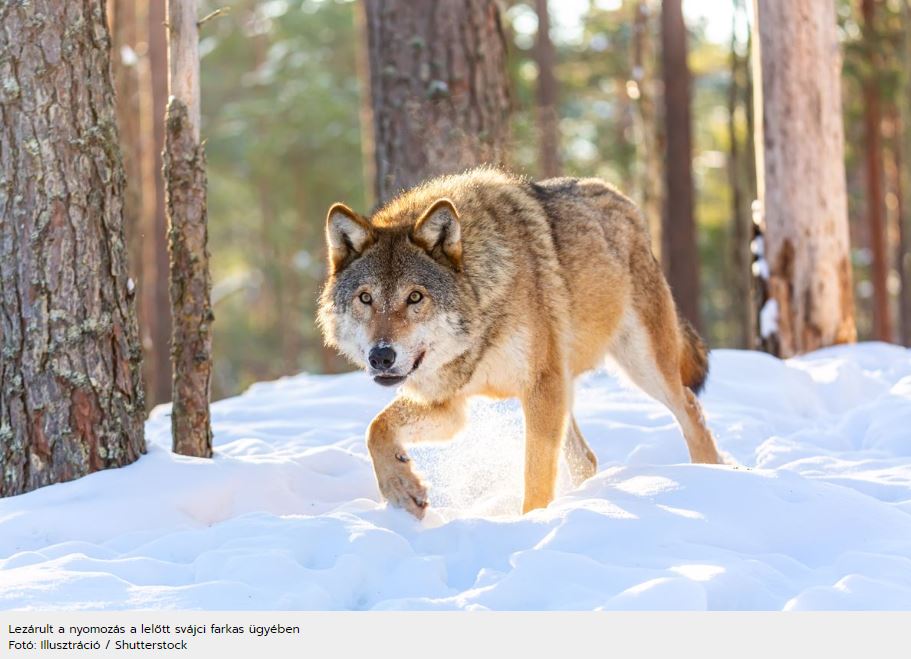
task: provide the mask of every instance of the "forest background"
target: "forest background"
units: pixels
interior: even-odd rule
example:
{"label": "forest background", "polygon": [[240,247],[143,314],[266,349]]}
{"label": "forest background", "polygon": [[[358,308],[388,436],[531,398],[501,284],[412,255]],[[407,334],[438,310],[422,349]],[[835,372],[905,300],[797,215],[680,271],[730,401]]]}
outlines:
{"label": "forest background", "polygon": [[[365,93],[367,39],[358,2],[331,0],[240,0],[225,11],[222,2],[203,1],[199,16],[215,15],[200,27],[202,131],[208,159],[209,242],[215,311],[212,398],[236,394],[254,382],[303,371],[333,373],[350,368],[323,345],[314,321],[317,292],[325,275],[323,224],[327,207],[340,200],[365,213],[374,206],[369,96]],[[660,227],[665,163],[660,4],[652,0],[561,0],[548,3],[512,1],[502,4],[510,83],[509,168],[536,179],[550,172],[605,178],[639,202],[653,226]],[[747,0],[687,0],[684,4],[691,89],[692,165],[701,329],[711,347],[755,347],[759,328],[755,296],[751,291],[751,203],[756,197],[753,133],[750,10]],[[901,286],[908,268],[901,188],[901,72],[906,56],[902,2],[838,2],[846,169],[858,339],[887,339],[908,345],[911,332],[911,285]],[[125,217],[132,273],[137,281],[148,406],[170,400],[168,343],[167,251],[160,157],[163,109],[167,94],[164,2],[110,1],[114,63],[127,182]],[[889,323],[874,327],[874,289],[870,213],[880,213]],[[550,163],[539,140],[542,66],[556,82],[558,141]],[[541,59],[538,34],[543,5],[556,57]],[[871,168],[879,172],[878,194],[869,195]],[[869,130],[871,100],[877,105],[875,140]],[[874,20],[864,20],[866,4],[875,4]]]}

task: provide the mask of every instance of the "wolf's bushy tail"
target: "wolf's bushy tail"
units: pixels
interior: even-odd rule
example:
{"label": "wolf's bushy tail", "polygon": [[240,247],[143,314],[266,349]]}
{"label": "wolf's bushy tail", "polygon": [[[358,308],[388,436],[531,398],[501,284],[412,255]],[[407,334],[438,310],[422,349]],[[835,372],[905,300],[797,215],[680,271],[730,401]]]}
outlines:
{"label": "wolf's bushy tail", "polygon": [[702,391],[708,374],[708,350],[702,339],[690,323],[685,318],[678,318],[683,341],[680,358],[681,377],[684,385],[691,389],[697,395]]}

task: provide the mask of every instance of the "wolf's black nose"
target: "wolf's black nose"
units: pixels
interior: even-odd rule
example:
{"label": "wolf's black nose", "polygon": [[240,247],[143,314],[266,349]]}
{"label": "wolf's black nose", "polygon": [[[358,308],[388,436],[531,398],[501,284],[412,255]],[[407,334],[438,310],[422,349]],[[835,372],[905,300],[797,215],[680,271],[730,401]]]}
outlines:
{"label": "wolf's black nose", "polygon": [[371,349],[369,353],[368,360],[371,367],[378,370],[387,370],[394,365],[396,357],[396,353],[391,347],[385,346],[378,346]]}

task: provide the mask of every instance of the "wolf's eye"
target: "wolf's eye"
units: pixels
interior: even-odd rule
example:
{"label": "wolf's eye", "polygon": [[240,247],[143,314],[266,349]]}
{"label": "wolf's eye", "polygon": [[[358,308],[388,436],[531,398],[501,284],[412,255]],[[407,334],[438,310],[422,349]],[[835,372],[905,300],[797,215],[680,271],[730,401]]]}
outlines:
{"label": "wolf's eye", "polygon": [[407,299],[408,304],[415,304],[421,301],[424,297],[419,291],[414,291],[410,293]]}
{"label": "wolf's eye", "polygon": [[368,305],[372,303],[372,297],[368,292],[363,292],[358,295],[359,299],[363,304]]}

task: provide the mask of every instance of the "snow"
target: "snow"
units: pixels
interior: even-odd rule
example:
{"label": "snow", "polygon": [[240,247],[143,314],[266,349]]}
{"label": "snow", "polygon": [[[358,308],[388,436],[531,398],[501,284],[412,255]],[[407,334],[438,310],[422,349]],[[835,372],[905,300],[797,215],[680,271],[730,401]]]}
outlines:
{"label": "snow", "polygon": [[766,339],[778,332],[778,319],[779,313],[777,301],[773,298],[769,298],[762,307],[759,314],[760,328],[760,337]]}
{"label": "snow", "polygon": [[212,461],[170,455],[167,408],[156,409],[147,425],[150,452],[135,464],[0,501],[0,609],[611,609],[911,609],[911,350],[874,343],[829,349],[785,362],[755,352],[715,351],[704,401],[710,426],[737,467],[689,465],[683,440],[666,409],[602,372],[578,383],[575,408],[581,428],[601,460],[599,474],[574,490],[563,473],[559,495],[549,508],[521,517],[522,421],[516,403],[474,402],[469,427],[452,443],[426,445],[412,454],[430,484],[432,508],[423,523],[380,503],[363,440],[364,427],[393,394],[359,374],[294,377],[256,385],[243,395],[212,406],[217,455]]}
{"label": "snow", "polygon": [[762,235],[758,235],[750,242],[750,247],[754,260],[751,265],[751,271],[754,277],[767,281],[770,276],[769,265],[765,258],[764,243],[764,239]]}
{"label": "snow", "polygon": [[750,247],[751,253],[755,256],[760,258],[764,255],[765,251],[764,244],[764,239],[761,234],[755,236],[750,243]]}

